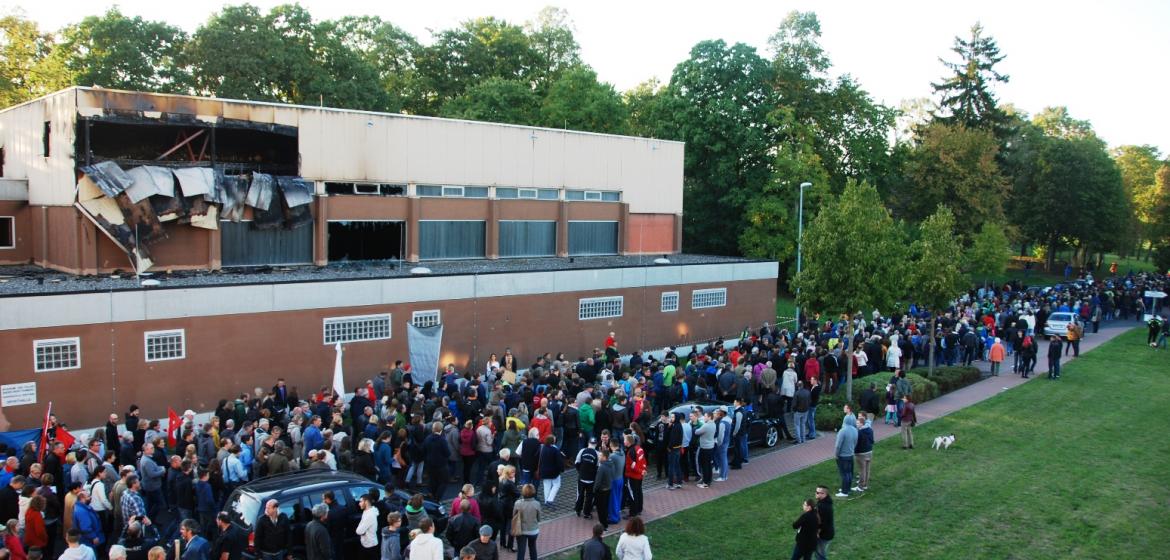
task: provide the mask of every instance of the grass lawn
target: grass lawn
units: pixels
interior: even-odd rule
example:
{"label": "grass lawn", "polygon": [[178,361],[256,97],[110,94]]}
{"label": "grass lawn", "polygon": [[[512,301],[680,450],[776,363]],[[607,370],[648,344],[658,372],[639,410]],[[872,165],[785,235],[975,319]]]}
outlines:
{"label": "grass lawn", "polygon": [[[1170,534],[1170,486],[1166,482],[1166,416],[1170,403],[1170,353],[1155,353],[1145,346],[1145,329],[1135,329],[1068,365],[1060,382],[1039,379],[916,429],[917,449],[903,452],[896,436],[876,445],[870,492],[835,504],[836,536],[830,551],[837,558],[1020,558],[1165,558],[1165,540]],[[648,527],[655,557],[674,559],[734,558],[738,560],[789,558],[793,543],[791,524],[817,484],[839,485],[835,464],[829,461],[653,522]],[[947,452],[932,452],[928,438],[954,432],[959,441]]]}

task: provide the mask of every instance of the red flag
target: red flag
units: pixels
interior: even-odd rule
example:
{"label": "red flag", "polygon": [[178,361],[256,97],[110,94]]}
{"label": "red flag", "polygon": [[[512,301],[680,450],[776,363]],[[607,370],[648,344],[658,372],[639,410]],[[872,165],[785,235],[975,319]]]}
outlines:
{"label": "red flag", "polygon": [[67,451],[71,449],[76,440],[65,428],[58,426],[56,430],[56,441],[63,443]]}
{"label": "red flag", "polygon": [[45,416],[42,429],[40,446],[38,454],[38,462],[43,463],[45,451],[48,443],[48,431],[50,424],[51,410],[52,404],[50,400]]}
{"label": "red flag", "polygon": [[169,447],[174,448],[177,442],[177,433],[181,425],[180,417],[174,410],[168,407],[168,426],[167,435]]}

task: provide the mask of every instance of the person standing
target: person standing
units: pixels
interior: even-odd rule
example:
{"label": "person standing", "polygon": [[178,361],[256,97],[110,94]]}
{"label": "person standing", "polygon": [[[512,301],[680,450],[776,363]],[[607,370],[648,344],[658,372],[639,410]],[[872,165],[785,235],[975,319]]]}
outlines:
{"label": "person standing", "polygon": [[[215,524],[218,528],[218,533],[215,538],[212,549],[212,559],[219,560],[241,560],[248,538],[243,531],[232,523],[230,515],[226,512],[219,512],[216,516]],[[208,530],[205,526],[202,530]]]}
{"label": "person standing", "polygon": [[856,425],[857,421],[851,410],[849,405],[844,405],[845,416],[843,420],[841,429],[837,433],[835,443],[835,453],[838,470],[841,480],[840,491],[835,495],[840,498],[847,498],[852,487],[854,455],[858,439]]}
{"label": "person standing", "polygon": [[612,556],[609,548],[602,539],[605,528],[602,524],[598,523],[593,525],[592,532],[592,538],[583,543],[580,554],[580,560],[612,560]]}
{"label": "person standing", "polygon": [[184,542],[183,551],[181,555],[181,560],[210,560],[211,547],[209,542],[205,538],[199,534],[200,530],[199,524],[193,519],[184,519],[180,525],[180,535]]}
{"label": "person standing", "polygon": [[516,537],[518,544],[516,560],[523,560],[526,550],[529,551],[530,560],[537,560],[538,556],[536,541],[540,531],[539,525],[541,518],[541,505],[535,498],[537,489],[531,484],[525,484],[521,491],[521,500],[516,503],[514,515],[518,517],[519,525],[519,533]]}
{"label": "person standing", "polygon": [[682,488],[682,476],[681,455],[683,447],[684,432],[682,426],[682,413],[674,414],[664,413],[662,417],[662,430],[667,443],[668,453],[667,469],[668,483],[668,489]]}
{"label": "person standing", "polygon": [[279,511],[279,502],[273,499],[266,501],[264,515],[260,517],[256,524],[253,542],[256,549],[259,553],[259,560],[284,560],[290,546],[291,536],[290,523],[287,515]]}
{"label": "person standing", "polygon": [[1068,342],[1068,346],[1065,350],[1065,355],[1067,355],[1070,350],[1073,352],[1073,357],[1079,357],[1079,351],[1080,341],[1083,335],[1083,327],[1081,327],[1079,321],[1073,320],[1068,323],[1066,329],[1066,337]]}
{"label": "person standing", "polygon": [[1062,355],[1062,344],[1060,336],[1054,335],[1050,337],[1050,342],[1048,348],[1048,379],[1055,380],[1060,378],[1060,363]]}
{"label": "person standing", "polygon": [[991,363],[991,376],[999,376],[1000,367],[1006,356],[1006,350],[1000,338],[996,337],[989,351],[988,358]]}
{"label": "person standing", "polygon": [[797,381],[797,390],[794,396],[792,408],[793,412],[796,441],[796,445],[806,442],[807,417],[810,406],[811,398],[811,394],[804,386],[803,382]]}
{"label": "person standing", "polygon": [[816,548],[816,556],[818,560],[827,560],[828,547],[835,536],[835,530],[833,514],[833,503],[826,486],[818,486],[816,490],[816,510],[818,521]]}
{"label": "person standing", "polygon": [[854,457],[857,467],[857,484],[852,490],[859,491],[868,490],[870,470],[873,452],[874,438],[872,427],[872,416],[861,411],[858,415],[856,423],[857,429],[857,441],[854,452]]}
{"label": "person standing", "polygon": [[625,457],[619,440],[615,439],[609,441],[610,450],[609,465],[613,477],[608,508],[609,523],[614,524],[618,523],[621,518],[622,503],[624,490],[624,477]]}
{"label": "person standing", "polygon": [[[603,447],[598,449],[598,461],[599,465],[594,479],[593,502],[597,509],[599,523],[604,529],[608,529],[609,523],[608,510],[613,479],[612,472],[609,461],[609,450]],[[584,517],[590,519],[592,509],[585,509]]]}
{"label": "person standing", "polygon": [[[712,482],[713,459],[716,440],[717,424],[708,412],[701,415],[695,410],[692,414],[693,435],[699,440],[699,451],[698,456],[699,470],[701,474],[701,481],[698,485],[699,488],[708,488]],[[631,516],[635,515],[631,511]]]}
{"label": "person standing", "polygon": [[361,548],[360,553],[360,558],[376,560],[380,557],[380,549],[378,539],[378,511],[374,504],[373,499],[369,494],[365,494],[360,497],[359,506],[362,511],[360,520],[355,530],[359,538]]}
{"label": "person standing", "polygon": [[540,447],[538,465],[538,475],[543,488],[543,495],[546,506],[552,506],[561,487],[561,475],[564,470],[564,460],[559,449],[555,444],[555,436],[551,435],[544,436],[544,445]]}
{"label": "person standing", "polygon": [[516,536],[511,531],[515,505],[519,496],[519,492],[516,485],[516,468],[511,465],[502,465],[501,470],[497,498],[500,510],[500,517],[503,521],[505,527],[502,533],[502,546],[509,551],[515,551]]}
{"label": "person standing", "polygon": [[817,542],[819,525],[815,502],[811,499],[806,499],[802,505],[803,512],[791,526],[797,531],[795,538],[795,543],[791,560],[812,560],[814,554],[817,550]]}
{"label": "person standing", "polygon": [[313,520],[309,522],[305,528],[305,543],[307,560],[329,560],[333,554],[333,547],[327,523],[329,511],[329,506],[323,502],[312,507]]}
{"label": "person standing", "polygon": [[413,560],[444,560],[444,545],[442,540],[434,536],[435,529],[433,520],[428,517],[424,517],[419,522],[418,529],[419,533],[411,542],[408,546],[409,557]]}
{"label": "person standing", "polygon": [[577,494],[574,509],[577,516],[584,515],[586,519],[591,518],[590,512],[593,508],[594,485],[598,467],[598,454],[596,448],[596,438],[590,438],[587,446],[578,452],[574,462],[578,477]]}
{"label": "person standing", "polygon": [[442,435],[444,425],[440,422],[433,422],[432,427],[432,432],[424,441],[422,446],[424,455],[423,468],[428,478],[428,489],[434,500],[441,500],[443,490],[449,478],[448,469],[448,461],[450,453],[446,439]]}
{"label": "person standing", "polygon": [[477,539],[467,545],[474,551],[476,560],[499,560],[499,550],[496,542],[492,540],[493,528],[488,525],[484,525],[479,528]]}
{"label": "person standing", "polygon": [[649,539],[645,534],[645,527],[643,521],[637,516],[632,516],[628,521],[626,526],[617,543],[615,552],[616,560],[652,560],[652,556]]}
{"label": "person standing", "polygon": [[816,412],[822,390],[817,378],[814,377],[809,380],[810,384],[810,400],[807,418],[807,439],[815,439],[819,436],[816,431],[815,422]]}
{"label": "person standing", "polygon": [[916,423],[916,416],[914,404],[910,399],[910,395],[904,395],[902,398],[903,407],[899,413],[900,427],[902,439],[902,449],[913,449],[913,435],[912,430]]}
{"label": "person standing", "polygon": [[639,516],[643,509],[643,479],[647,471],[647,459],[644,451],[637,436],[632,433],[623,435],[623,440],[625,448],[625,456],[624,473],[626,496],[628,500],[629,517]]}

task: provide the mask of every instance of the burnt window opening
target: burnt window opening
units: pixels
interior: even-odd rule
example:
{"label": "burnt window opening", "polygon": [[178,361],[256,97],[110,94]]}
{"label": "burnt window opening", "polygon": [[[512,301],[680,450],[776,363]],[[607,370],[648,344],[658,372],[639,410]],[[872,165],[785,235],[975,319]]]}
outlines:
{"label": "burnt window opening", "polygon": [[278,175],[297,175],[299,171],[299,155],[296,129],[289,127],[273,127],[259,124],[211,127],[195,123],[160,122],[146,119],[129,122],[126,117],[115,120],[91,119],[88,136],[83,129],[78,131],[78,142],[88,144],[78,146],[78,153],[90,154],[94,162],[113,160],[124,165],[180,165],[189,166],[193,163],[215,164],[229,174],[260,172]]}
{"label": "burnt window opening", "polygon": [[404,259],[405,243],[405,222],[399,221],[330,221],[327,228],[328,240],[328,258],[330,262],[388,260],[400,260]]}
{"label": "burnt window opening", "polygon": [[8,249],[15,248],[15,221],[14,217],[8,216],[0,216],[0,249]]}
{"label": "burnt window opening", "polygon": [[6,154],[6,151],[4,147],[0,147],[0,177],[5,177],[4,170]]}
{"label": "burnt window opening", "polygon": [[346,182],[325,182],[325,192],[329,195],[356,195],[379,196],[405,196],[407,191],[405,184],[389,184]]}
{"label": "burnt window opening", "polygon": [[291,229],[278,228],[272,229],[256,229],[251,222],[237,222],[221,221],[221,258],[223,267],[273,265],[293,265],[310,264],[313,259],[313,227],[302,227]]}
{"label": "burnt window opening", "polygon": [[43,157],[50,157],[51,135],[51,125],[50,121],[44,121],[42,139]]}

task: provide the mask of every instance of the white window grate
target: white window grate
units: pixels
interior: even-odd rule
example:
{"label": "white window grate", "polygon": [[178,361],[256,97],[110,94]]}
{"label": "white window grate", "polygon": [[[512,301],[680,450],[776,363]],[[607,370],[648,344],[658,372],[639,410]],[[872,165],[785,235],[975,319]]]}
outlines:
{"label": "white window grate", "polygon": [[391,314],[386,314],[329,318],[324,319],[324,344],[330,345],[339,342],[345,343],[352,342],[391,339]]}
{"label": "white window grate", "polygon": [[145,343],[145,360],[148,362],[185,359],[185,330],[179,329],[166,331],[154,331],[144,333]]}
{"label": "white window grate", "polygon": [[624,297],[620,296],[615,296],[611,297],[585,298],[579,299],[579,320],[619,317],[623,316]]}
{"label": "white window grate", "polygon": [[441,324],[441,316],[439,310],[426,310],[424,311],[416,311],[412,313],[412,318],[411,323],[414,327],[419,328],[432,327]]}
{"label": "white window grate", "polygon": [[718,288],[714,289],[708,289],[696,290],[692,292],[692,300],[691,305],[692,309],[700,309],[726,306],[727,302],[727,292],[726,288]]}
{"label": "white window grate", "polygon": [[661,295],[661,312],[676,312],[679,308],[679,292],[675,291],[670,292],[663,292]]}
{"label": "white window grate", "polygon": [[34,341],[34,363],[36,372],[47,372],[80,368],[80,348],[79,337],[42,340]]}

